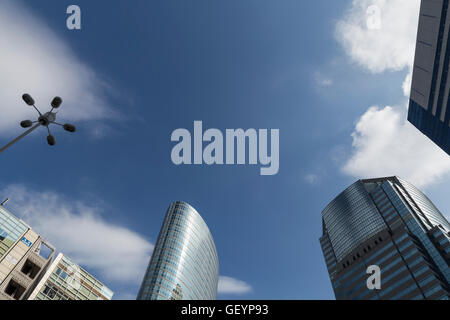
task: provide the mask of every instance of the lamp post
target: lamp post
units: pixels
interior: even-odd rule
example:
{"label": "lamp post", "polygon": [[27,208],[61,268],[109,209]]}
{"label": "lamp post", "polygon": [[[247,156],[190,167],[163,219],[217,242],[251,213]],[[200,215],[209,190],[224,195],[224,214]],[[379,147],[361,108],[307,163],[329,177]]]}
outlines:
{"label": "lamp post", "polygon": [[55,146],[56,141],[53,135],[51,134],[49,126],[53,124],[61,126],[68,132],[76,132],[76,127],[71,124],[61,124],[56,122],[56,116],[57,112],[53,112],[54,110],[59,108],[62,104],[62,100],[60,97],[56,97],[52,100],[51,105],[51,110],[43,114],[40,111],[35,105],[34,99],[28,94],[24,94],[22,97],[26,104],[33,107],[39,115],[37,121],[25,120],[20,123],[21,127],[26,128],[31,128],[16,138],[0,149],[0,154],[4,152],[8,148],[39,127],[42,126],[46,127],[48,132],[47,141],[50,146]]}

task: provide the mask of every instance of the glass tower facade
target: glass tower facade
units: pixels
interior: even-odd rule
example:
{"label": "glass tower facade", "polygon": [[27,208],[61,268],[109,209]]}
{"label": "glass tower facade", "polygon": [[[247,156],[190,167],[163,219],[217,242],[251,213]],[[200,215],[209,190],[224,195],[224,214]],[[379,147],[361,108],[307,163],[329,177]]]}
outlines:
{"label": "glass tower facade", "polygon": [[207,225],[197,211],[191,206],[184,202],[174,202],[168,209],[151,259],[138,294],[137,300],[216,300],[219,272],[218,256],[212,236]]}
{"label": "glass tower facade", "polygon": [[[448,300],[450,296],[450,224],[429,199],[417,188],[397,177],[383,178],[357,181],[333,200],[322,212],[323,233],[320,242],[335,295],[338,300],[357,299],[443,299]],[[370,290],[367,285],[367,279],[371,276],[367,272],[368,267],[373,265],[380,267],[381,273],[381,288]]]}
{"label": "glass tower facade", "polygon": [[450,66],[450,25],[449,0],[422,0],[421,5],[414,66],[408,117],[410,122],[450,155],[450,78],[448,74]]}

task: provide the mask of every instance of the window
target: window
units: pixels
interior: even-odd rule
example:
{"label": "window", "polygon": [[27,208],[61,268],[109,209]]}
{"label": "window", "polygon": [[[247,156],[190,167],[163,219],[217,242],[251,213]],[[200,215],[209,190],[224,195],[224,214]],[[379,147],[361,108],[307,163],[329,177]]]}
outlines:
{"label": "window", "polygon": [[56,291],[52,289],[52,291],[51,289],[48,293],[48,297],[51,299],[53,299],[56,293]]}
{"label": "window", "polygon": [[42,242],[40,246],[38,254],[43,258],[47,260],[48,259],[49,259],[52,254],[54,250],[47,245],[43,242]]}
{"label": "window", "polygon": [[25,288],[23,287],[13,280],[11,280],[5,290],[5,293],[10,296],[14,298],[16,300],[20,299],[20,298],[23,294],[25,292]]}
{"label": "window", "polygon": [[43,291],[43,292],[46,296],[49,292],[50,290],[50,287],[49,286],[45,286],[44,290]]}
{"label": "window", "polygon": [[43,299],[48,300],[60,300],[62,295],[56,287],[50,284],[51,285],[46,285],[43,291],[42,292],[46,297]]}
{"label": "window", "polygon": [[31,261],[27,259],[21,270],[21,272],[27,276],[32,279],[34,279],[39,272],[40,270],[40,268],[32,262]]}

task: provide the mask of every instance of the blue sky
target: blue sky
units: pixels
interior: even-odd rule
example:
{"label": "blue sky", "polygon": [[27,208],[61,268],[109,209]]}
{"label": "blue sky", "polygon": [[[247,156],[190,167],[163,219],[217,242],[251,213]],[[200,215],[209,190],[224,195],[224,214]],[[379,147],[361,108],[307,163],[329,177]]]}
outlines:
{"label": "blue sky", "polygon": [[[186,201],[196,208],[210,227],[218,250],[222,280],[219,298],[270,299],[334,299],[318,240],[321,234],[321,210],[342,190],[357,179],[397,174],[423,188],[445,215],[450,211],[445,192],[449,186],[450,158],[404,121],[407,92],[401,88],[412,65],[419,1],[404,0],[318,1],[311,2],[288,0],[278,1],[242,0],[220,1],[77,1],[82,13],[82,31],[71,31],[66,28],[66,9],[73,1],[4,1],[0,23],[0,105],[6,116],[0,122],[0,138],[4,143],[22,132],[17,122],[35,115],[19,98],[25,90],[33,95],[38,105],[45,109],[53,95],[61,95],[64,100],[58,119],[76,124],[79,130],[73,135],[54,127],[57,145],[51,149],[46,143],[43,128],[2,154],[1,197],[11,197],[8,207],[75,260],[114,290],[117,298],[134,298],[169,204],[176,200]],[[175,166],[170,159],[172,131],[180,127],[193,131],[194,120],[202,120],[205,129],[263,128],[280,130],[280,172],[274,176],[259,176],[259,166]],[[380,11],[381,29],[369,30],[366,25],[366,8],[376,4]]]}

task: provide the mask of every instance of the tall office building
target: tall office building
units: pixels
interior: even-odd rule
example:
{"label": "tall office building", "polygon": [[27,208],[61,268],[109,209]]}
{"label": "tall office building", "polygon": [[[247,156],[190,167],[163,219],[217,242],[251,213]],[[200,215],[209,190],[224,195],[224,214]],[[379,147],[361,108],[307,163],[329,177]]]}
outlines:
{"label": "tall office building", "polygon": [[414,66],[408,117],[409,121],[450,155],[450,83],[449,71],[450,65],[450,21],[449,0],[422,0],[421,5]]}
{"label": "tall office building", "polygon": [[0,206],[0,300],[18,300],[27,298],[49,265],[54,255],[54,248],[24,222],[16,217],[2,206]]}
{"label": "tall office building", "polygon": [[[323,233],[320,242],[336,299],[446,299],[450,298],[450,224],[428,198],[414,186],[396,177],[366,180],[359,180],[336,197],[322,212]],[[381,288],[370,290],[367,281],[371,275],[367,273],[368,266],[378,266],[381,271]]]}
{"label": "tall office building", "polygon": [[60,252],[57,257],[52,263],[29,297],[29,300],[111,300],[113,295],[112,291],[90,274]]}
{"label": "tall office building", "polygon": [[211,300],[216,299],[219,273],[218,256],[212,236],[205,222],[196,210],[188,204],[183,202],[173,202],[167,211],[163,225],[137,297],[138,300]]}

